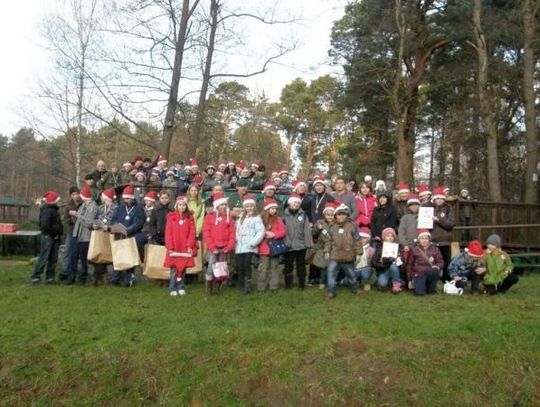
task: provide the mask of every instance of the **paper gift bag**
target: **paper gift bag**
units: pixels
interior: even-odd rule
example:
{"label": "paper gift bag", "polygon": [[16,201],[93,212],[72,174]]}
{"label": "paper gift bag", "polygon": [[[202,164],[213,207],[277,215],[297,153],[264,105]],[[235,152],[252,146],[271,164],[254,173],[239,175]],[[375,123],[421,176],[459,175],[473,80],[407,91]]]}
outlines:
{"label": "paper gift bag", "polygon": [[110,238],[108,233],[98,230],[93,230],[91,233],[88,252],[88,260],[94,263],[101,264],[107,264],[113,262],[112,255],[111,243]]}
{"label": "paper gift bag", "polygon": [[143,275],[148,278],[153,279],[168,280],[170,276],[170,269],[163,266],[166,255],[166,247],[161,245],[149,244],[145,246],[145,260],[143,272]]}
{"label": "paper gift bag", "polygon": [[200,241],[198,241],[197,244],[198,246],[197,255],[194,259],[195,263],[194,267],[186,269],[186,273],[189,274],[196,274],[202,271],[203,269],[203,260],[205,252],[204,244]]}
{"label": "paper gift bag", "polygon": [[112,254],[113,266],[114,270],[119,271],[126,270],[136,266],[140,265],[140,259],[135,239],[134,237],[123,239],[118,240],[114,240],[114,236],[110,235]]}

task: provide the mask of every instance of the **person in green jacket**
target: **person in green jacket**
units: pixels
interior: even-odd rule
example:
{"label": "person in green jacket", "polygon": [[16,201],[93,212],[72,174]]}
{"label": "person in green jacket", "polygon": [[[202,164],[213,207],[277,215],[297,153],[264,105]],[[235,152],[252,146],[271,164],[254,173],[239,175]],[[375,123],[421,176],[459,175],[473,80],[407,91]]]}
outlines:
{"label": "person in green jacket", "polygon": [[487,248],[484,253],[484,262],[486,265],[486,272],[483,280],[483,284],[488,294],[493,295],[499,293],[506,293],[509,288],[518,282],[519,278],[513,271],[514,266],[510,257],[507,253],[501,250],[501,244],[502,244],[500,236],[496,234],[493,234],[488,237],[486,242]]}

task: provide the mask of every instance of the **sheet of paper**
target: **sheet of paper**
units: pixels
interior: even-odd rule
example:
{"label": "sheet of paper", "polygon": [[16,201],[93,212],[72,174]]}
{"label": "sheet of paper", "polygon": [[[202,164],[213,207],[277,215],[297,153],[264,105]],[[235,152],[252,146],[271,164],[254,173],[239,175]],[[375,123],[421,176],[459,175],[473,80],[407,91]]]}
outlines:
{"label": "sheet of paper", "polygon": [[398,243],[384,242],[383,241],[382,253],[381,257],[384,258],[397,258],[399,246]]}
{"label": "sheet of paper", "polygon": [[421,207],[419,208],[418,219],[418,229],[431,229],[433,228],[433,224],[434,208],[432,207]]}

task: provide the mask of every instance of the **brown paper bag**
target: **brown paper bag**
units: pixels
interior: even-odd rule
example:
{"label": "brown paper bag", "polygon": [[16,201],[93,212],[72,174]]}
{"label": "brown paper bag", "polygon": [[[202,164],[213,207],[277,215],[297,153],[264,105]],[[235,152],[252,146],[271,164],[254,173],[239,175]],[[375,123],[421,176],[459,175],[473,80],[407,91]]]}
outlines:
{"label": "brown paper bag", "polygon": [[88,252],[88,261],[99,264],[107,264],[113,262],[112,255],[111,243],[110,239],[109,234],[100,230],[93,230],[91,233]]}
{"label": "brown paper bag", "polygon": [[143,275],[148,278],[153,279],[168,280],[170,276],[170,269],[163,266],[166,255],[166,247],[161,245],[149,244],[145,246],[145,260],[143,272]]}
{"label": "brown paper bag", "polygon": [[121,271],[129,269],[136,266],[140,265],[140,259],[135,239],[134,237],[123,239],[118,240],[114,240],[114,236],[110,235],[111,246],[112,252],[113,268],[117,271]]}
{"label": "brown paper bag", "polygon": [[196,274],[202,271],[203,269],[203,259],[206,252],[204,245],[202,241],[198,241],[197,244],[198,244],[198,248],[197,255],[194,259],[195,263],[194,267],[186,269],[186,273],[189,274]]}

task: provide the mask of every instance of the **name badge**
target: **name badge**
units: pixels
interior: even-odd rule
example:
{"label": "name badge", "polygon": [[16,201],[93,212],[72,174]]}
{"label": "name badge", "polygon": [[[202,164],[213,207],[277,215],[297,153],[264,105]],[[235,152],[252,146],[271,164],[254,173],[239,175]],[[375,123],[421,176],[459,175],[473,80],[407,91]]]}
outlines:
{"label": "name badge", "polygon": [[184,224],[184,220],[180,220],[179,223],[179,225],[183,225]]}
{"label": "name badge", "polygon": [[327,234],[328,234],[327,230],[323,229],[325,230],[322,230],[322,234],[326,235]]}
{"label": "name badge", "polygon": [[299,216],[298,219],[298,221],[302,222],[303,221],[303,217],[301,216]]}
{"label": "name badge", "polygon": [[433,257],[429,257],[429,261],[432,262],[434,261],[434,258]]}
{"label": "name badge", "polygon": [[147,217],[146,220],[146,222],[149,222],[150,221],[150,217]]}
{"label": "name badge", "polygon": [[219,216],[217,219],[218,222],[221,222],[222,220],[221,216],[220,218]]}
{"label": "name badge", "polygon": [[107,219],[104,219],[103,222],[105,224],[108,222]]}
{"label": "name badge", "polygon": [[444,212],[440,214],[440,217],[443,218],[445,217],[445,213]]}
{"label": "name badge", "polygon": [[343,228],[339,228],[338,232],[339,234],[343,234],[344,233],[344,229]]}

